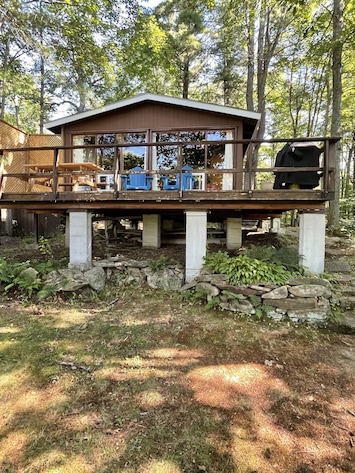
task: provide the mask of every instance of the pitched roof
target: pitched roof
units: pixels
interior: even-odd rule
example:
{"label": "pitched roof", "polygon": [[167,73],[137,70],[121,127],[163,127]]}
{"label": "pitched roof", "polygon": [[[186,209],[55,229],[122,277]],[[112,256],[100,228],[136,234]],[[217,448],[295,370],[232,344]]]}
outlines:
{"label": "pitched roof", "polygon": [[260,118],[260,113],[249,111],[221,105],[212,104],[196,101],[168,96],[148,93],[144,93],[109,104],[97,109],[86,111],[48,122],[45,125],[48,130],[56,132],[64,125],[99,115],[105,113],[121,109],[133,105],[145,102],[153,102],[195,109],[203,111],[225,114],[258,121]]}

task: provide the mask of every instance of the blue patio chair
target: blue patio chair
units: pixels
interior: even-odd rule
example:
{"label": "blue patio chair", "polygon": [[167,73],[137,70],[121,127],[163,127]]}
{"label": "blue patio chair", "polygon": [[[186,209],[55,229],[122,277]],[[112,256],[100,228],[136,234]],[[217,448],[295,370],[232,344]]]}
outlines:
{"label": "blue patio chair", "polygon": [[[186,165],[182,168],[182,185],[181,187],[184,191],[193,189],[194,182],[194,178],[191,172],[185,172],[187,171],[191,171],[192,169],[190,166]],[[161,177],[163,184],[162,189],[165,190],[180,190],[180,173],[176,173],[176,179],[174,184],[169,184],[169,177],[167,176],[163,176]]]}
{"label": "blue patio chair", "polygon": [[134,172],[144,171],[140,166],[136,166],[130,170],[134,173],[127,175],[122,175],[121,177],[123,185],[124,190],[151,190],[153,178],[153,176],[148,176],[142,173],[136,175]]}

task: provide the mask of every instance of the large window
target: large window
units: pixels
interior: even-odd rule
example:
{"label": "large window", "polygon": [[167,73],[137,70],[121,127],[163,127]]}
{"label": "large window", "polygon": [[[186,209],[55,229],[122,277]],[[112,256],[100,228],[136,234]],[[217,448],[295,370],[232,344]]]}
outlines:
{"label": "large window", "polygon": [[120,153],[121,163],[123,160],[123,169],[126,170],[130,169],[134,167],[139,166],[146,170],[147,166],[147,149],[143,145],[146,141],[146,133],[140,133],[130,133],[118,134],[116,135],[117,143],[123,143],[131,146],[119,147]]}
{"label": "large window", "polygon": [[[91,162],[96,164],[106,171],[113,171],[116,163],[120,173],[138,166],[154,172],[153,190],[159,187],[159,176],[166,175],[174,179],[178,170],[188,165],[196,176],[200,176],[199,188],[204,188],[214,190],[229,190],[233,188],[233,173],[225,170],[233,170],[233,145],[223,142],[234,138],[233,130],[212,130],[201,129],[197,130],[162,131],[154,130],[151,140],[156,143],[149,151],[146,145],[148,132],[133,131],[118,133],[105,133],[73,135],[73,145],[79,146],[96,145],[91,148],[78,148],[73,151],[73,162]],[[201,143],[206,141],[210,143]]]}
{"label": "large window", "polygon": [[[141,145],[146,142],[146,133],[136,132],[119,134],[109,133],[102,134],[76,135],[73,136],[73,146],[102,145],[102,147],[84,148],[73,149],[73,161],[77,163],[82,162],[91,162],[98,165],[107,171],[114,171],[115,153],[117,153],[117,162],[120,167],[126,170],[138,165],[144,168],[147,164],[146,159],[147,156],[146,147]],[[123,143],[131,146],[117,147],[115,146]]]}
{"label": "large window", "polygon": [[[199,170],[205,170],[210,171],[203,175],[205,187],[215,190],[228,190],[232,189],[233,183],[233,173],[213,173],[212,170],[233,169],[233,148],[231,144],[224,144],[223,141],[233,138],[233,130],[203,130],[187,131],[155,132],[154,139],[157,142],[156,151],[153,150],[153,169],[160,171],[175,170],[180,167],[189,166],[198,173]],[[215,141],[216,143],[201,144],[201,141]]]}

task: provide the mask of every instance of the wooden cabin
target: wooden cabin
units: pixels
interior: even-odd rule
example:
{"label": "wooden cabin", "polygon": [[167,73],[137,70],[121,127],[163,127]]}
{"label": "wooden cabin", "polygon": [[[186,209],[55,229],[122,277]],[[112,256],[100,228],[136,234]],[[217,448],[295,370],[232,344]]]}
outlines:
{"label": "wooden cabin", "polygon": [[[168,226],[174,231],[174,221],[182,222],[186,236],[186,280],[193,278],[201,267],[206,249],[208,222],[221,222],[226,232],[227,249],[238,249],[241,244],[242,220],[277,218],[285,211],[296,209],[301,212],[300,249],[304,264],[313,272],[323,272],[324,259],[325,207],[328,201],[334,198],[334,153],[336,138],[313,138],[254,140],[253,136],[260,117],[258,113],[223,106],[152,94],[143,94],[99,108],[49,122],[45,125],[51,134],[36,140],[30,137],[22,143],[16,142],[1,147],[4,160],[1,175],[1,191],[0,208],[5,209],[23,209],[34,214],[61,213],[68,215],[70,242],[70,266],[89,267],[91,262],[92,215],[106,218],[139,220],[143,222],[142,246],[160,248],[162,230]],[[286,144],[292,142],[292,151],[312,147],[316,150],[317,158],[287,159],[257,167],[255,156],[265,153],[275,157]],[[276,175],[283,182],[273,189]],[[312,185],[306,185],[309,176],[313,177]]]}

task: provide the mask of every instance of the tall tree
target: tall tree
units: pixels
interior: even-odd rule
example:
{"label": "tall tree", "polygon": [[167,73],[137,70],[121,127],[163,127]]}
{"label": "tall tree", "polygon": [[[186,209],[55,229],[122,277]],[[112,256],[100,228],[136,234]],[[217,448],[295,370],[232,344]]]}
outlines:
{"label": "tall tree", "polygon": [[[342,10],[343,6],[341,0],[333,0],[333,19],[332,23],[333,27],[333,40],[332,63],[332,76],[333,80],[332,87],[332,111],[331,134],[333,136],[340,136],[341,130],[341,111],[342,89],[342,59],[343,37],[343,30],[342,26],[343,12]],[[335,199],[330,202],[328,214],[328,225],[332,227],[338,226],[339,222],[340,179],[339,170],[339,166],[341,151],[341,144],[339,141],[336,147],[335,170]]]}
{"label": "tall tree", "polygon": [[203,13],[207,3],[202,1],[182,0],[166,0],[156,9],[155,13],[157,18],[166,30],[170,49],[173,53],[173,63],[176,73],[174,80],[175,84],[176,92],[184,98],[189,98],[190,89],[191,85],[197,78],[202,69],[202,64],[200,60],[203,52],[202,41],[202,36],[204,29]]}

